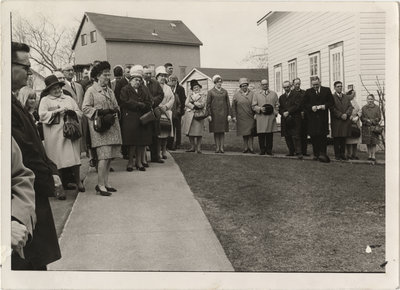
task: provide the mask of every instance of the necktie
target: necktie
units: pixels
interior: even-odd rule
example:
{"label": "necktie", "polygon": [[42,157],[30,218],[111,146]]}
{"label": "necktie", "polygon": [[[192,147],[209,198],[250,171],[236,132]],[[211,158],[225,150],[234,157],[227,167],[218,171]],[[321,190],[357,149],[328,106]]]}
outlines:
{"label": "necktie", "polygon": [[71,82],[71,86],[75,94],[76,94],[76,91],[74,82]]}

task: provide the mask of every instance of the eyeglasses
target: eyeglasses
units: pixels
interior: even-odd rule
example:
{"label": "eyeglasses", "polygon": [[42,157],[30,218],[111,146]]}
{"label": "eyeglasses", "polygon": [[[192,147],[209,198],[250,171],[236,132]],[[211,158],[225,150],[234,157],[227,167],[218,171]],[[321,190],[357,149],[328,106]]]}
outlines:
{"label": "eyeglasses", "polygon": [[12,64],[17,65],[19,65],[23,67],[23,68],[26,72],[30,72],[30,67],[32,66],[24,64],[17,62],[12,62]]}
{"label": "eyeglasses", "polygon": [[285,87],[282,88],[284,89],[289,89],[290,87],[289,86],[285,86]]}

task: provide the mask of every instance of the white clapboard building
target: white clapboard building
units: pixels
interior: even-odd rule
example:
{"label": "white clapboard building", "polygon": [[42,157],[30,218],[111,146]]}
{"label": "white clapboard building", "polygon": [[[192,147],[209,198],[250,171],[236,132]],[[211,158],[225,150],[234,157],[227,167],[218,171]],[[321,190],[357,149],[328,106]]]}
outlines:
{"label": "white clapboard building", "polygon": [[270,88],[282,94],[282,82],[286,80],[292,80],[298,76],[302,81],[302,89],[310,88],[310,78],[314,76],[320,77],[322,85],[333,88],[333,83],[339,80],[343,82],[346,91],[352,88],[356,90],[358,104],[365,105],[367,94],[361,83],[360,77],[369,91],[376,94],[376,78],[378,77],[382,85],[385,78],[385,13],[379,11],[369,12],[269,12],[256,23],[260,25],[267,25],[268,64],[270,75]]}

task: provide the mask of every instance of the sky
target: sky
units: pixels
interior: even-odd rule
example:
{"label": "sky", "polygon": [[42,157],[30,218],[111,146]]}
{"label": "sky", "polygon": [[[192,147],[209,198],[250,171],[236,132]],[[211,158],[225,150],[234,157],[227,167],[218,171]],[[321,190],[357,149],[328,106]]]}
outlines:
{"label": "sky", "polygon": [[84,12],[92,12],[133,17],[173,20],[182,20],[189,28],[203,43],[200,49],[201,67],[232,68],[251,68],[255,65],[244,61],[247,55],[256,48],[265,48],[267,40],[266,27],[265,23],[257,27],[257,21],[269,11],[267,2],[211,1],[173,1],[169,0],[165,1],[78,1],[23,1],[13,0],[13,11],[32,22],[36,21],[37,14],[42,13],[56,24],[63,25],[73,25],[78,29],[79,23],[83,16]]}

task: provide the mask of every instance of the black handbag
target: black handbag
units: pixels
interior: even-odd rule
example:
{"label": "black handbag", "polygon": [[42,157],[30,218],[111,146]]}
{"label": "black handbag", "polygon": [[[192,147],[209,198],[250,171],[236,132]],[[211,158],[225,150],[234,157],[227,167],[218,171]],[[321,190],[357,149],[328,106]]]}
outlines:
{"label": "black handbag", "polygon": [[170,131],[171,129],[171,122],[167,115],[165,113],[161,115],[160,122],[160,129],[163,131]]}
{"label": "black handbag", "polygon": [[351,137],[354,138],[359,138],[361,136],[361,132],[356,123],[352,123],[351,128]]}
{"label": "black handbag", "polygon": [[194,119],[198,120],[202,120],[208,117],[208,115],[207,108],[205,107],[199,109],[196,109],[194,112]]}
{"label": "black handbag", "polygon": [[111,127],[115,122],[116,113],[108,113],[104,115],[100,115],[98,111],[100,110],[96,110],[93,120],[93,127],[95,131],[101,133],[106,131],[111,128]]}
{"label": "black handbag", "polygon": [[81,138],[82,134],[81,129],[79,123],[78,117],[75,111],[69,110],[65,112],[63,120],[64,120],[63,129],[63,135],[64,137],[73,141],[77,140],[77,139]]}
{"label": "black handbag", "polygon": [[141,123],[141,124],[145,125],[158,119],[156,117],[153,110],[150,111],[144,114],[139,118]]}

